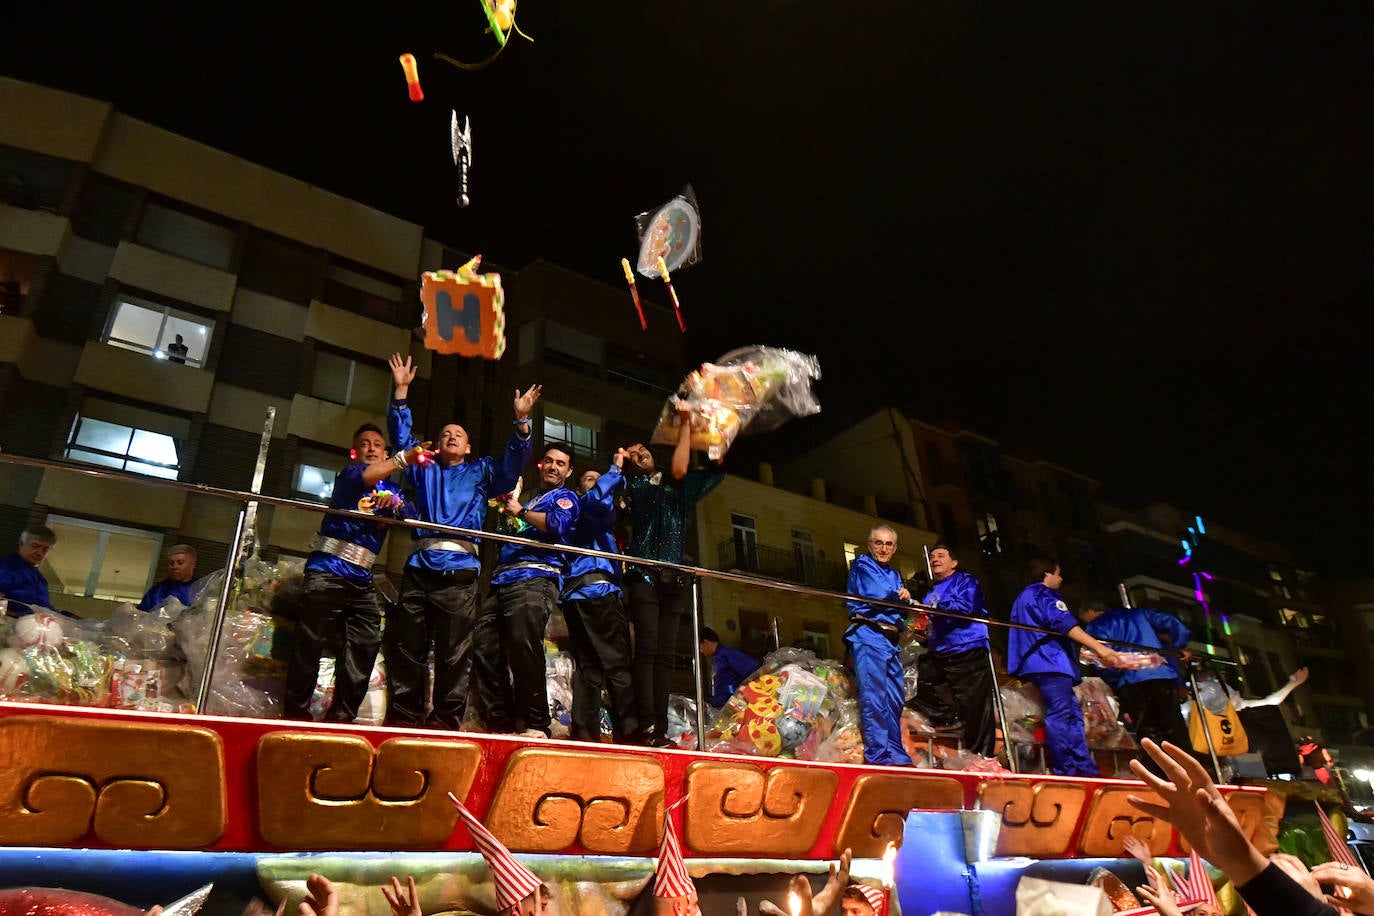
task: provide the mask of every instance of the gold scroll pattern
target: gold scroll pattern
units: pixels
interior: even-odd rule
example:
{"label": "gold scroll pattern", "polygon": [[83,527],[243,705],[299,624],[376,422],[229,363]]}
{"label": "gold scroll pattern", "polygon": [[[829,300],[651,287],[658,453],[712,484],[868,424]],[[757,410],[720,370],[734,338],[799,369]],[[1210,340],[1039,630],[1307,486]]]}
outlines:
{"label": "gold scroll pattern", "polygon": [[864,775],[855,781],[847,806],[834,839],[834,850],[837,855],[849,847],[855,857],[880,857],[890,842],[901,847],[906,816],[914,808],[957,810],[964,809],[964,787],[956,778],[888,775]]}
{"label": "gold scroll pattern", "polygon": [[838,785],[838,774],[826,768],[775,767],[765,772],[762,768],[748,763],[699,762],[689,765],[686,774],[685,844],[697,855],[717,855],[767,857],[797,857],[808,853],[815,844]]}
{"label": "gold scroll pattern", "polygon": [[591,854],[653,855],[660,841],[665,778],[661,763],[654,757],[634,755],[527,748],[515,751],[508,760],[504,776],[494,792],[485,825],[514,852],[558,853],[578,843]]}
{"label": "gold scroll pattern", "polygon": [[1016,856],[1045,856],[1058,855],[1068,848],[1088,797],[1087,787],[1081,784],[1031,783],[1020,781],[985,781],[979,785],[978,808],[1000,813],[1001,823],[996,854]]}
{"label": "gold scroll pattern", "polygon": [[[1277,819],[1268,816],[1266,796],[1251,792],[1232,792],[1223,796],[1236,816],[1243,833],[1262,853],[1271,854],[1278,850],[1277,825],[1282,816],[1281,811]],[[1180,833],[1180,846],[1187,853],[1192,847]],[[1270,796],[1280,795],[1277,793],[1266,793]]]}
{"label": "gold scroll pattern", "polygon": [[91,833],[110,846],[130,848],[190,849],[212,845],[223,835],[226,823],[225,772],[221,740],[212,730],[182,726],[173,728],[128,723],[70,719],[40,715],[18,715],[0,720],[0,844],[51,846],[70,845]]}
{"label": "gold scroll pattern", "polygon": [[456,825],[457,811],[445,795],[450,791],[463,799],[471,786],[482,758],[480,746],[469,742],[394,738],[375,748],[360,737],[306,733],[276,732],[262,736],[257,747],[257,785],[259,833],[266,842],[289,849],[365,849],[432,848],[445,843]]}
{"label": "gold scroll pattern", "polygon": [[1089,857],[1119,857],[1123,855],[1125,838],[1131,834],[1146,843],[1156,855],[1169,848],[1172,838],[1173,828],[1166,822],[1160,821],[1138,809],[1128,801],[1128,795],[1135,795],[1149,803],[1164,804],[1160,796],[1143,788],[1121,787],[1101,787],[1094,798],[1077,846],[1080,854]]}

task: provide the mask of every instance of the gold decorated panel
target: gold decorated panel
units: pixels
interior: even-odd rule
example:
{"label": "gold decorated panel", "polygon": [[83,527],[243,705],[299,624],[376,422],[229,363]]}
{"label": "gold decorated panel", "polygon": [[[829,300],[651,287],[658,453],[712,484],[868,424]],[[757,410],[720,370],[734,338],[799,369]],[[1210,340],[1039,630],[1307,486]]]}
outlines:
{"label": "gold decorated panel", "polygon": [[652,855],[660,840],[665,784],[664,768],[658,759],[648,756],[526,748],[511,753],[502,780],[493,795],[485,825],[514,852],[554,853],[579,845],[592,854]]}
{"label": "gold decorated panel", "polygon": [[996,854],[1010,856],[1048,856],[1059,855],[1070,846],[1080,817],[1088,801],[1089,787],[1081,784],[1032,783],[1021,781],[985,781],[979,785],[978,808],[999,813],[1001,822]]}
{"label": "gold decorated panel", "polygon": [[958,779],[932,776],[866,775],[855,780],[848,804],[834,839],[834,850],[837,855],[849,847],[855,857],[877,857],[882,855],[889,842],[901,847],[906,816],[913,809],[958,810],[964,807],[964,786]]}
{"label": "gold decorated panel", "polygon": [[814,847],[839,782],[834,770],[779,766],[766,771],[754,764],[712,761],[691,763],[686,772],[685,843],[696,855],[776,857],[794,857],[806,854]]}
{"label": "gold decorated panel", "polygon": [[264,735],[257,744],[257,788],[259,832],[265,841],[288,849],[389,848],[438,848],[450,837],[457,822],[457,810],[447,799],[448,791],[465,798],[483,757],[479,745],[467,742],[392,738],[375,749],[364,738],[308,733],[274,732]]}
{"label": "gold decorated panel", "polygon": [[70,719],[41,715],[20,715],[0,719],[0,844],[51,846],[71,845],[90,834],[109,845],[128,848],[192,849],[212,845],[224,834],[226,822],[225,769],[220,737],[209,729]]}
{"label": "gold decorated panel", "polygon": [[1169,824],[1142,812],[1129,802],[1128,796],[1135,795],[1148,803],[1163,804],[1163,800],[1155,793],[1147,791],[1142,787],[1100,787],[1094,799],[1078,843],[1079,854],[1090,857],[1121,857],[1124,852],[1124,839],[1132,834],[1148,845],[1155,854],[1161,854],[1171,846],[1173,829]]}

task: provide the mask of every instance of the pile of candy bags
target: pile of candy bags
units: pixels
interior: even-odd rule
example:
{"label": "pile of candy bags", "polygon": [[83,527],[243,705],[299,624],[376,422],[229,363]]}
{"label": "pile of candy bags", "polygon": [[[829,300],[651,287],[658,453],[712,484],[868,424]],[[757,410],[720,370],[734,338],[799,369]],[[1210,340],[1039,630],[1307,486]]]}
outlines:
{"label": "pile of candy bags", "polygon": [[739,687],[708,725],[704,747],[710,751],[812,760],[849,759],[856,743],[862,760],[862,740],[857,727],[857,706],[852,676],[839,662],[819,659],[809,650],[786,647],[769,654],[750,679]]}
{"label": "pile of candy bags", "polygon": [[[1085,733],[1089,746],[1094,749],[1127,750],[1137,747],[1136,742],[1119,720],[1119,703],[1106,682],[1098,677],[1085,677],[1074,690],[1083,710]],[[1044,739],[1044,706],[1038,690],[1028,682],[1012,680],[999,687],[1010,740],[1016,744],[1043,743]]]}
{"label": "pile of candy bags", "polygon": [[738,349],[724,355],[715,363],[705,363],[688,375],[676,394],[666,402],[651,438],[653,443],[674,444],[678,441],[680,421],[674,402],[685,401],[691,408],[691,448],[706,452],[713,461],[721,458],[738,435],[770,432],[789,419],[818,413],[821,409],[811,390],[812,381],[821,377],[816,357],[789,350],[763,346]]}

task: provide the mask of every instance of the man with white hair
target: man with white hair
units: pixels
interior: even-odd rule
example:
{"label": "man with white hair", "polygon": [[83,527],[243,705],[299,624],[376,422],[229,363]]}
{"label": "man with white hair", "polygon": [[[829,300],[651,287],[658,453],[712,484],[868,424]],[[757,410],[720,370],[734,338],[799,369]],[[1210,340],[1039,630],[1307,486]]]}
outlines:
{"label": "man with white hair", "polygon": [[39,571],[39,567],[57,540],[56,534],[48,527],[35,525],[24,530],[19,540],[17,553],[0,560],[0,596],[8,599],[8,611],[13,616],[26,616],[38,609],[47,609],[51,607],[47,582]]}
{"label": "man with white hair", "polygon": [[850,624],[844,635],[859,686],[859,705],[865,763],[910,766],[913,762],[902,744],[901,715],[905,697],[904,673],[899,657],[899,638],[906,622],[906,615],[900,609],[870,604],[871,599],[893,602],[908,602],[911,596],[898,571],[889,566],[897,550],[897,534],[890,526],[876,526],[870,533],[868,543],[869,553],[855,558],[850,569],[847,592],[857,599],[848,602]]}

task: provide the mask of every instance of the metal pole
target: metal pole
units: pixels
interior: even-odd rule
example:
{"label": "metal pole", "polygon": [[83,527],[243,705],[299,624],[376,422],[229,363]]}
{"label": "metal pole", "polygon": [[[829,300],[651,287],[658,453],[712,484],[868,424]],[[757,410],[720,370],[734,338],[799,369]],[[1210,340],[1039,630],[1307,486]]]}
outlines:
{"label": "metal pole", "polygon": [[[203,671],[197,693],[196,711],[203,715],[206,711],[223,628],[247,540],[253,537],[256,550],[256,523],[258,504],[255,499],[244,504],[238,515],[226,565],[214,621],[207,642]],[[266,413],[250,493],[260,494],[265,472],[265,468],[276,412],[275,406],[268,406]]]}
{"label": "metal pole", "polygon": [[237,568],[240,560],[248,510],[246,504],[238,514],[229,554],[219,595],[219,601],[207,642],[204,665],[196,698],[196,714],[206,714],[214,665],[217,657],[222,629],[225,621],[232,588],[235,581]]}
{"label": "metal pole", "polygon": [[930,556],[930,550],[927,545],[923,545],[924,558],[928,576],[928,582],[933,586],[934,582],[933,573]]}
{"label": "metal pole", "polygon": [[704,693],[700,663],[699,636],[702,624],[701,617],[701,605],[700,582],[699,577],[691,576],[691,609],[694,650],[692,654],[696,709],[696,750],[703,750],[706,718],[705,710],[706,698]]}
{"label": "metal pole", "polygon": [[1123,608],[1129,609],[1133,607],[1127,586],[1123,580],[1117,583],[1118,592]]}
{"label": "metal pole", "polygon": [[776,650],[781,648],[780,635],[780,626],[778,617],[774,615],[772,622],[772,626],[774,641],[774,649]]}
{"label": "metal pole", "polygon": [[986,654],[990,673],[995,712],[1003,737],[1004,749],[1006,753],[1008,768],[1012,773],[1019,773],[1018,764],[1011,740],[997,678],[997,672],[990,644]]}
{"label": "metal pole", "polygon": [[1194,710],[1195,714],[1201,717],[1202,730],[1205,736],[1209,754],[1213,764],[1215,777],[1219,783],[1222,779],[1218,759],[1210,731],[1205,718],[1205,709],[1201,701],[1196,681],[1195,673],[1190,663],[1188,669],[1190,687],[1195,706]]}

